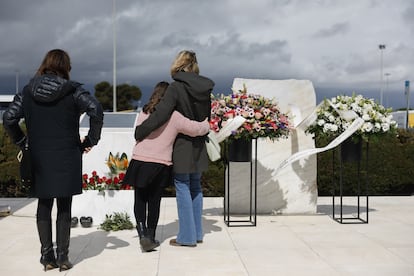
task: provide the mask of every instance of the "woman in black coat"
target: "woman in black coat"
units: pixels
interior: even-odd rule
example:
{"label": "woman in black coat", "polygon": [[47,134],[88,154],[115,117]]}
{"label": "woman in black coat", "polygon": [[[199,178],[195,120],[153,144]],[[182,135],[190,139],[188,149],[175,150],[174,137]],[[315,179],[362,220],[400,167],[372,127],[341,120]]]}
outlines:
{"label": "woman in black coat", "polygon": [[[82,153],[87,152],[99,142],[103,121],[103,112],[100,103],[87,91],[79,83],[69,80],[69,73],[71,69],[70,57],[65,51],[58,49],[48,51],[36,74],[24,88],[21,93],[16,94],[13,101],[3,115],[3,124],[14,143],[21,147],[28,141],[31,155],[33,170],[33,180],[30,192],[31,196],[38,198],[37,217],[37,225],[41,246],[41,262],[46,270],[59,267],[61,271],[69,269],[73,266],[68,259],[70,233],[72,196],[82,193]],[[90,128],[87,136],[81,139],[79,133],[79,123],[80,115],[85,112],[90,118]],[[53,247],[51,214],[54,198],[57,199],[56,242],[56,259]],[[24,117],[27,130],[26,136],[20,127],[19,122]]]}
{"label": "woman in black coat", "polygon": [[[203,241],[202,219],[203,197],[201,186],[201,173],[208,169],[208,157],[205,145],[205,136],[194,137],[190,137],[180,133],[175,140],[173,151],[173,160],[174,182],[176,190],[176,198],[178,211],[179,225],[179,230],[176,239],[170,240],[170,245],[175,246],[189,246],[194,247]],[[196,54],[191,51],[184,50],[178,54],[171,67],[171,75],[174,80],[170,85],[161,101],[158,104],[155,110],[141,125],[136,127],[135,132],[135,139],[140,142],[153,131],[165,123],[170,117],[173,111],[176,110],[191,120],[203,121],[206,117],[210,118],[211,102],[211,93],[214,86],[214,82],[208,78],[199,75],[199,69]]]}

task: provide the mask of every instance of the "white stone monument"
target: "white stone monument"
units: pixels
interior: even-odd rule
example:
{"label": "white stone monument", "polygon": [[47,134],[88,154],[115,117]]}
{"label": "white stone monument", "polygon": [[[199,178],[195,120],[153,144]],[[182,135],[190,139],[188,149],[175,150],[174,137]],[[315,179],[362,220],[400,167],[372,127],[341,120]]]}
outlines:
{"label": "white stone monument", "polygon": [[[304,130],[292,130],[291,136],[287,139],[281,139],[273,142],[268,139],[258,139],[257,150],[257,213],[300,214],[316,214],[317,198],[316,169],[316,155],[312,155],[295,162],[283,169],[277,175],[275,172],[280,163],[295,153],[307,149],[315,148],[314,140],[311,135],[305,135]],[[242,90],[245,83],[248,94],[259,94],[271,99],[275,99],[281,111],[295,116],[294,121],[297,122],[309,115],[314,109],[316,105],[316,97],[312,83],[308,80],[268,80],[235,78],[233,84],[233,89]],[[230,209],[230,214],[249,213],[249,191],[250,163],[242,163],[232,162],[230,172]]]}

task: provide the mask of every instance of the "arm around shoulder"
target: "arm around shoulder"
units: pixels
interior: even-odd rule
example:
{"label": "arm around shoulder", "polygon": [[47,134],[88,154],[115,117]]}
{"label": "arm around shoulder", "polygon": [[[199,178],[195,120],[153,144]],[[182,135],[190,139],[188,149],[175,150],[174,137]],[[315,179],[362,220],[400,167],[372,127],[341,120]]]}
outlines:
{"label": "arm around shoulder", "polygon": [[177,127],[178,132],[192,137],[201,136],[208,134],[210,126],[209,122],[207,117],[204,121],[198,122],[200,121],[191,120],[187,118],[180,113],[176,111],[175,110],[170,120],[174,120],[174,122]]}

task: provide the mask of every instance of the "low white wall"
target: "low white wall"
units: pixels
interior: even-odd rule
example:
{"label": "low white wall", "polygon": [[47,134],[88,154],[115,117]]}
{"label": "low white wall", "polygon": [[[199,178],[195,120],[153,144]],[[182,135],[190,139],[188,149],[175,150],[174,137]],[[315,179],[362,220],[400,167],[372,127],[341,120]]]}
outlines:
{"label": "low white wall", "polygon": [[105,219],[107,215],[113,215],[114,212],[127,213],[131,220],[135,226],[134,207],[134,190],[124,190],[116,191],[112,190],[99,192],[95,190],[91,190],[89,191],[85,191],[81,194],[73,197],[72,208],[72,217],[77,217],[80,219],[82,216],[87,217],[92,217],[94,226],[99,226]]}
{"label": "low white wall", "polygon": [[[83,155],[83,173],[87,173],[90,177],[92,171],[96,171],[100,176],[108,175],[109,169],[106,163],[107,158],[108,160],[109,151],[113,154],[126,152],[129,161],[132,155],[132,151],[135,144],[134,133],[134,128],[127,129],[107,128],[103,128],[102,132],[101,139],[97,145],[88,153]],[[87,133],[87,129],[81,129],[80,134],[81,136],[85,136]]]}

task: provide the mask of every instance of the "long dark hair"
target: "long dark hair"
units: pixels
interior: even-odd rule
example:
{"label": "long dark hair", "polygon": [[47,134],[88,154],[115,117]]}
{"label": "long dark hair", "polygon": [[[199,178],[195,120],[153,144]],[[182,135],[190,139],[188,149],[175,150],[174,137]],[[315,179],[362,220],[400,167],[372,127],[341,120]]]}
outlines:
{"label": "long dark hair", "polygon": [[162,81],[158,83],[157,84],[154,88],[153,92],[147,104],[145,104],[143,108],[143,112],[148,113],[152,113],[155,109],[155,107],[160,101],[164,95],[169,85],[169,83],[164,81]]}
{"label": "long dark hair", "polygon": [[64,51],[60,49],[53,49],[48,52],[45,56],[40,66],[37,71],[36,75],[42,75],[47,73],[54,74],[63,78],[69,80],[69,73],[71,69],[71,63],[69,55]]}

